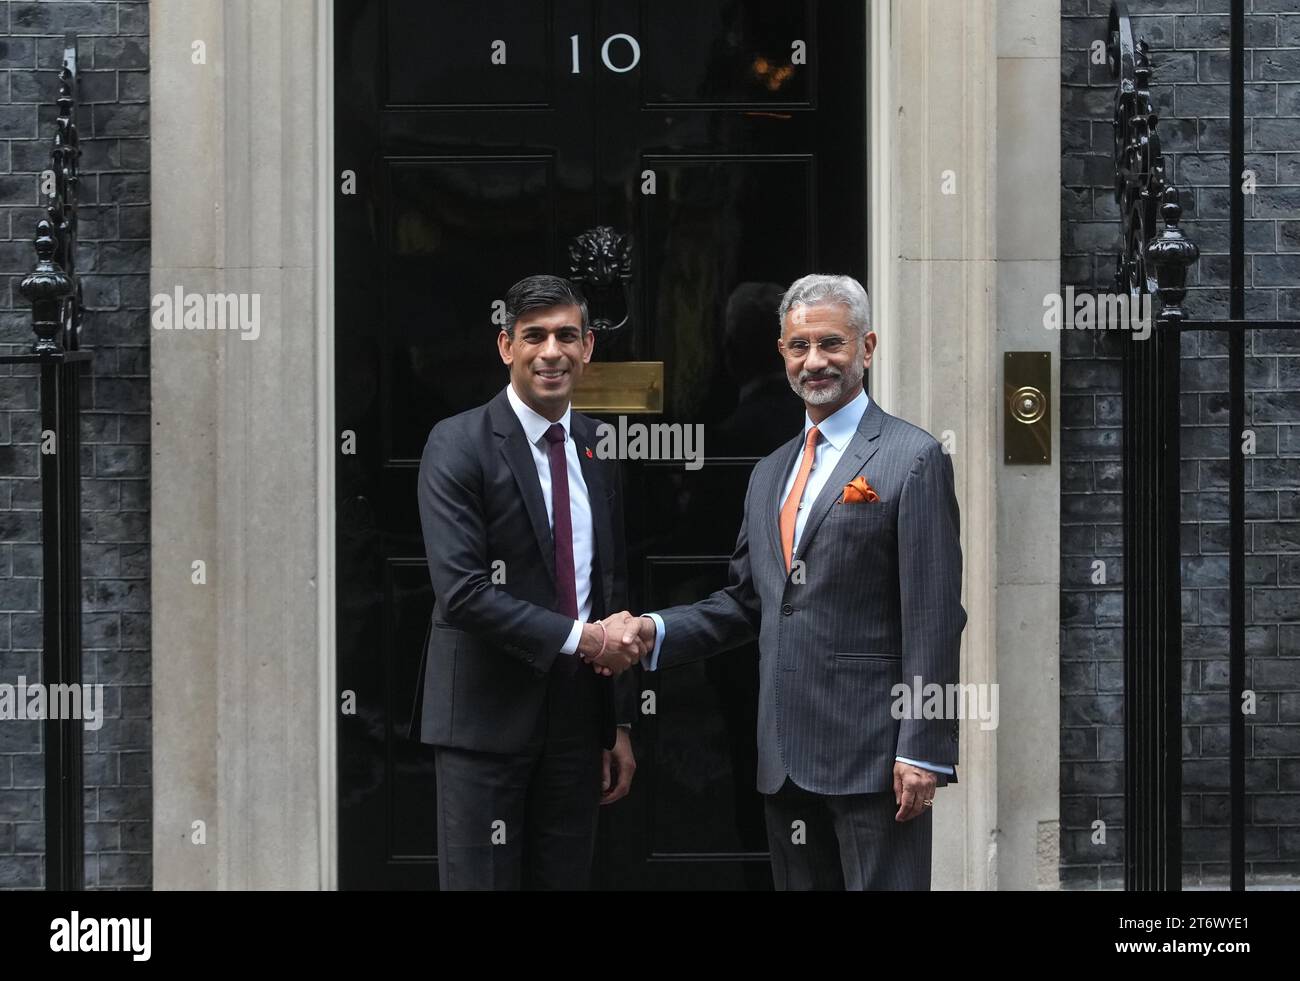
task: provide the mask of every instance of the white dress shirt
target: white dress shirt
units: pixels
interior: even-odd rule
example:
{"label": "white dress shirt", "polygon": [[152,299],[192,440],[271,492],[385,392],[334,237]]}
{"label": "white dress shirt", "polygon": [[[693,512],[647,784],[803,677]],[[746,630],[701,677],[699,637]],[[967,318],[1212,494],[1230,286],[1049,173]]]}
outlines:
{"label": "white dress shirt", "polygon": [[[796,552],[811,507],[824,487],[854,435],[869,405],[869,398],[864,389],[852,400],[817,425],[820,436],[816,446],[813,465],[807,480],[797,514],[794,532],[793,547]],[[796,455],[793,467],[783,487],[779,502],[771,502],[774,508],[782,506],[793,488],[803,459],[802,451]],[[662,619],[656,613],[650,613],[657,629],[655,646],[646,668],[655,671],[665,631]],[[899,756],[897,761],[951,775],[955,772],[951,766],[929,763]],[[805,446],[808,432],[815,424],[806,413],[803,431]]]}
{"label": "white dress shirt", "polygon": [[[561,649],[561,653],[576,654],[583,624],[589,618],[592,608],[592,568],[594,537],[592,514],[588,492],[582,472],[576,444],[572,437],[570,425],[571,406],[558,422],[564,429],[566,438],[564,443],[567,469],[578,619]],[[549,443],[543,438],[553,423],[525,404],[515,391],[512,384],[506,386],[507,397],[524,430],[525,437],[531,447],[553,536],[555,527],[549,452]]]}

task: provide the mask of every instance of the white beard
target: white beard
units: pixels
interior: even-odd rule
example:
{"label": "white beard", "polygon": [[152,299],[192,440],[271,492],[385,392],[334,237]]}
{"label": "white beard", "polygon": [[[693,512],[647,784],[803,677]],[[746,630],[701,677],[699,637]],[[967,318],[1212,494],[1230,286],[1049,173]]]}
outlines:
{"label": "white beard", "polygon": [[790,380],[791,389],[807,404],[816,405],[831,404],[841,398],[845,392],[853,388],[862,381],[864,370],[860,361],[855,361],[851,368],[841,373],[837,380],[838,384],[822,389],[808,389],[803,381]]}

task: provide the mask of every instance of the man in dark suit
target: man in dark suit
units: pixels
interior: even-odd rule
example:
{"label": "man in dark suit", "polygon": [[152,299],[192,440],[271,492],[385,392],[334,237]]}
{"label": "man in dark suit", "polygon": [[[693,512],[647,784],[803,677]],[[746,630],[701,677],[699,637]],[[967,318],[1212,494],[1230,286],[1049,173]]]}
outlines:
{"label": "man in dark suit", "polygon": [[758,789],[764,796],[774,878],[777,889],[929,889],[934,788],[956,779],[958,720],[946,705],[933,712],[932,685],[943,693],[958,682],[960,638],[967,619],[960,600],[962,564],[952,462],[939,443],[925,431],[887,413],[867,396],[862,382],[876,345],[865,289],[849,276],[808,275],[791,286],[779,305],[780,347],[790,385],[805,403],[804,431],[755,466],[746,494],[742,525],[729,570],[729,585],[698,603],[650,614],[628,628],[654,649],[647,666],[654,670],[694,661],[759,638]]}
{"label": "man in dark suit", "polygon": [[627,794],[635,767],[628,732],[636,704],[635,673],[623,673],[644,651],[638,640],[625,643],[622,618],[598,619],[626,606],[626,564],[620,477],[615,462],[595,457],[595,422],[570,409],[571,393],[595,347],[584,298],[569,281],[553,276],[531,276],[515,284],[506,295],[507,323],[496,340],[510,383],[487,404],[439,422],[431,431],[421,460],[418,497],[426,553],[436,600],[424,664],[419,739],[436,747],[437,823],[440,886],[444,889],[587,888],[589,881],[598,808]]}

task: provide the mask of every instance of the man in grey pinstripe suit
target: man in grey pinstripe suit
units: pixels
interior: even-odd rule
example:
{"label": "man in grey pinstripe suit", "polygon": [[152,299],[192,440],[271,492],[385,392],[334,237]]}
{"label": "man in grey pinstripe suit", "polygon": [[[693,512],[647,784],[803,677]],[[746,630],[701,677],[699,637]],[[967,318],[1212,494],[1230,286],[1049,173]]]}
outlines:
{"label": "man in grey pinstripe suit", "polygon": [[654,652],[642,663],[652,671],[684,664],[759,638],[758,790],[764,794],[775,885],[779,889],[929,889],[934,789],[957,780],[958,720],[911,711],[922,696],[958,683],[960,637],[967,618],[960,601],[962,565],[952,463],[930,434],[883,411],[864,391],[863,378],[876,345],[866,292],[852,277],[809,275],[792,284],[779,306],[780,349],[792,388],[806,403],[805,428],[799,436],[757,464],[751,476],[727,587],[692,605],[675,607],[629,622],[628,644],[636,630]]}

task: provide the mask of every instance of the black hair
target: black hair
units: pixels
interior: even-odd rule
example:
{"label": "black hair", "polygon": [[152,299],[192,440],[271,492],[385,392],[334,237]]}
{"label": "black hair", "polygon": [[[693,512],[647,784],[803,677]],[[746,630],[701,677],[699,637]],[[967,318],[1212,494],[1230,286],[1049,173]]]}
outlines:
{"label": "black hair", "polygon": [[510,287],[505,298],[507,322],[504,328],[508,336],[513,340],[515,326],[519,318],[527,311],[573,305],[578,306],[581,314],[581,329],[584,337],[588,330],[588,303],[581,290],[572,282],[559,276],[540,274],[524,278]]}

